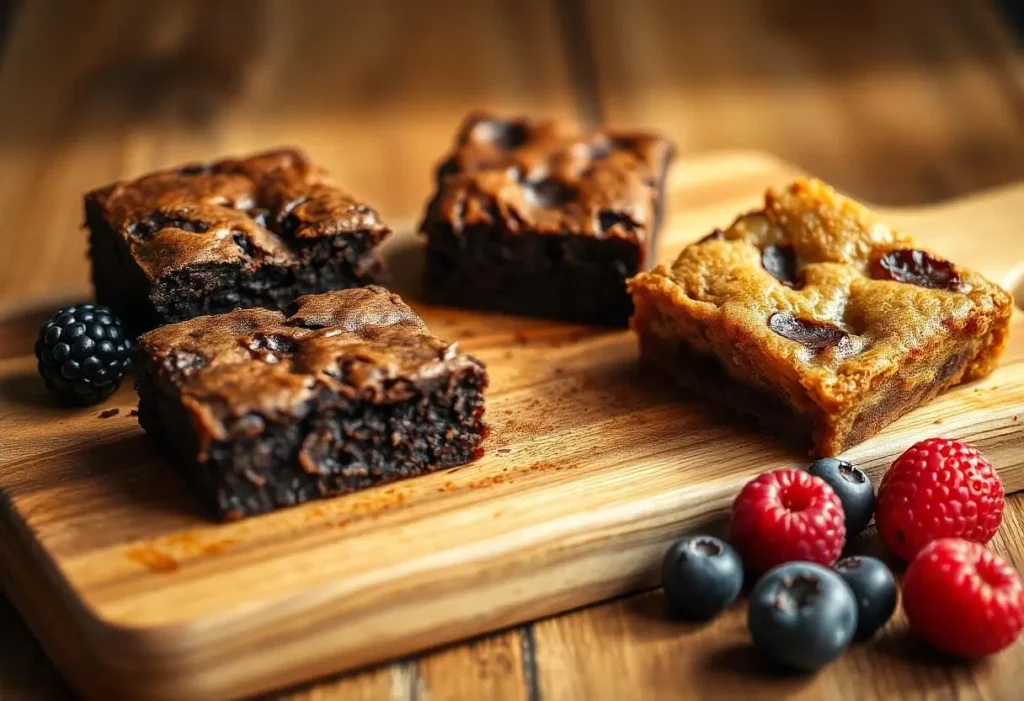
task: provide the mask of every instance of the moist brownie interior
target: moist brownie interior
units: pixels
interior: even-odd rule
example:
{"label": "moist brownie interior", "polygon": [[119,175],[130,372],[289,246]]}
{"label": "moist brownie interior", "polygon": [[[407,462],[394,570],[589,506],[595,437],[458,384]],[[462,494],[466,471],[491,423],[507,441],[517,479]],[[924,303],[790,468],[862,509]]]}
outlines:
{"label": "moist brownie interior", "polygon": [[238,518],[313,499],[362,489],[381,483],[465,463],[478,456],[485,432],[483,394],[488,379],[483,365],[451,344],[434,337],[415,313],[393,294],[378,286],[300,297],[286,314],[263,309],[238,310],[217,316],[203,316],[152,331],[140,337],[137,355],[140,424],[162,448],[170,452],[197,496],[218,518]]}
{"label": "moist brownie interior", "polygon": [[382,269],[375,249],[390,232],[375,210],[342,191],[300,151],[285,149],[238,159],[189,165],[102,187],[85,196],[86,225],[89,230],[93,282],[98,302],[114,308],[137,330],[201,315],[257,306],[279,309],[301,294],[358,286],[372,282]]}

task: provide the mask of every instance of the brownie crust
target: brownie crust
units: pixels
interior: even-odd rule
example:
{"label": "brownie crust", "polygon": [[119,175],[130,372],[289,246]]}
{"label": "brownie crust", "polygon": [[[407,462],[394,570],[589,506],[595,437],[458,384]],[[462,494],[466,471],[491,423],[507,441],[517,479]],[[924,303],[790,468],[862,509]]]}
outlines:
{"label": "brownie crust", "polygon": [[383,271],[375,248],[391,233],[375,210],[340,189],[299,150],[282,149],[239,159],[227,159],[208,164],[192,164],[99,188],[85,195],[85,222],[89,232],[93,282],[98,302],[115,308],[137,331],[206,314],[257,306],[280,309],[300,295],[372,283]]}
{"label": "brownie crust", "polygon": [[419,228],[427,240],[426,289],[435,302],[586,323],[625,326],[632,308],[624,281],[649,266],[655,255],[655,244],[662,217],[664,181],[674,148],[658,134],[591,129],[563,120],[507,119],[479,112],[465,119],[450,154],[436,170],[437,191]]}
{"label": "brownie crust", "polygon": [[914,240],[877,220],[867,209],[815,180],[800,180],[785,188],[767,192],[764,209],[741,216],[726,230],[717,230],[684,250],[672,266],[662,266],[629,281],[637,310],[632,320],[645,364],[660,368],[683,386],[799,438],[817,456],[833,456],[873,435],[900,416],[953,386],[988,375],[997,365],[1008,338],[1013,301],[1005,291],[974,273],[920,248]]}
{"label": "brownie crust", "polygon": [[394,294],[375,286],[300,297],[285,314],[265,309],[238,310],[222,315],[199,317],[149,332],[140,338],[136,353],[140,424],[161,448],[172,453],[189,485],[214,516],[223,519],[239,518],[314,499],[359,490],[378,484],[466,463],[478,456],[486,428],[483,417],[487,371],[478,361],[430,334],[423,322]]}

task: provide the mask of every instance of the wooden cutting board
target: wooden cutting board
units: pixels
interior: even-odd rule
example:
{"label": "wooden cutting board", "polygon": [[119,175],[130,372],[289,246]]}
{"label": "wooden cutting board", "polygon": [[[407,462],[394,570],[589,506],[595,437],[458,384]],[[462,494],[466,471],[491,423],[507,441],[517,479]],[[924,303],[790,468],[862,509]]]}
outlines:
{"label": "wooden cutting board", "polygon": [[[101,406],[74,410],[52,404],[35,374],[31,347],[37,327],[55,300],[7,312],[0,326],[0,573],[3,586],[61,669],[82,694],[97,698],[216,699],[247,695],[391,658],[653,585],[667,543],[688,530],[714,527],[745,480],[770,468],[807,465],[804,456],[743,424],[721,418],[637,369],[635,341],[629,333],[429,307],[415,302],[420,250],[412,234],[396,237],[389,251],[403,293],[438,335],[456,340],[488,364],[492,378],[487,413],[493,429],[483,459],[469,466],[228,525],[205,522],[167,462],[152,450],[131,414],[136,396],[128,385]],[[1024,341],[1018,327],[1003,366],[987,380],[949,392],[846,454],[878,478],[890,460],[916,440],[937,434],[966,439],[988,452],[1010,491],[1024,488]],[[1012,288],[1024,257],[1023,185],[932,208],[887,212],[891,221],[942,253]],[[757,203],[765,186],[790,179],[796,170],[764,155],[733,153],[690,159],[675,167],[663,257],[670,260],[682,245]]]}

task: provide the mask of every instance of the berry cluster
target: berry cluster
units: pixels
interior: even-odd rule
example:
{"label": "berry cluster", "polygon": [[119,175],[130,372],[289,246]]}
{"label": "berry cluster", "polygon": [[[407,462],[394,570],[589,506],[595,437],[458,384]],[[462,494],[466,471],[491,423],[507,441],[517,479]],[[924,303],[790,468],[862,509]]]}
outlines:
{"label": "berry cluster", "polygon": [[709,620],[730,606],[740,596],[745,572],[756,579],[750,594],[748,628],[755,646],[772,661],[797,670],[814,670],[837,658],[854,639],[868,639],[888,621],[897,607],[898,591],[895,576],[880,559],[860,556],[839,559],[846,544],[858,536],[874,517],[880,540],[893,554],[909,562],[903,586],[903,606],[912,630],[936,649],[968,660],[989,655],[1012,644],[1024,628],[1024,580],[1010,565],[985,547],[1002,521],[1004,491],[1001,482],[987,459],[977,449],[954,440],[932,439],[916,443],[893,463],[876,494],[867,474],[848,462],[831,458],[816,461],[808,471],[780,470],[760,475],[743,486],[731,511],[730,543],[711,536],[691,536],[672,545],[663,563],[663,585],[674,614],[690,620]]}

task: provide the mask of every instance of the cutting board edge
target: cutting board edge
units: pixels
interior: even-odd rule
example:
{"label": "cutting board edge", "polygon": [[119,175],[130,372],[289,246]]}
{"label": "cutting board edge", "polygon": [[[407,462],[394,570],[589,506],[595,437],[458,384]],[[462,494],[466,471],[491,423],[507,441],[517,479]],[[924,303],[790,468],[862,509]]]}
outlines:
{"label": "cutting board edge", "polygon": [[[658,555],[674,539],[697,528],[718,529],[732,493],[738,490],[744,480],[743,476],[719,485],[722,495],[711,511],[672,521],[663,512],[646,514],[642,521],[625,518],[607,523],[600,533],[627,524],[631,530],[615,539],[592,533],[586,545],[568,549],[538,545],[539,550],[561,554],[538,568],[534,560],[522,577],[543,579],[550,570],[567,569],[582,560],[602,560],[601,571],[615,574],[590,579],[563,589],[545,588],[546,596],[506,608],[470,609],[470,614],[441,628],[429,628],[410,637],[403,635],[383,636],[371,655],[363,645],[332,649],[328,644],[311,646],[318,652],[303,665],[269,676],[235,674],[246,681],[212,682],[225,667],[247,664],[246,654],[233,654],[212,667],[194,664],[210,644],[195,643],[194,632],[216,626],[216,620],[140,627],[110,620],[89,606],[45,553],[34,547],[16,508],[2,495],[4,523],[0,523],[0,532],[14,530],[21,552],[41,565],[43,574],[58,591],[58,607],[70,615],[79,633],[96,644],[85,646],[89,656],[76,659],[63,642],[68,628],[46,624],[49,597],[36,597],[31,583],[3,582],[47,650],[84,691],[109,698],[132,698],[141,693],[156,699],[231,698],[295,684],[312,677],[343,672],[405,655],[655,586]],[[1007,423],[1010,412],[1024,413],[1024,404],[1007,405],[992,413],[1003,417],[978,424],[981,438],[974,443],[994,456],[1004,454],[1009,437],[1024,434],[1024,420]],[[442,591],[440,601],[451,607],[470,599],[487,599],[510,584],[505,574],[493,583],[483,579],[483,589],[460,587],[453,593]],[[346,624],[361,625],[367,622],[344,612],[315,621],[325,644],[332,631]],[[1007,487],[1008,493],[1024,488],[1024,451],[1016,463],[1000,465],[1004,477],[1013,476]],[[890,450],[887,455],[870,457],[872,464],[885,463],[897,453]],[[310,638],[284,644],[309,650]],[[5,570],[17,562],[7,551],[9,545],[0,550],[7,560]],[[943,425],[933,425],[932,435],[947,432]],[[476,569],[488,566],[485,560],[475,562]],[[288,599],[310,592],[293,592]],[[953,391],[972,391],[969,385]],[[322,593],[313,598],[325,601]]]}
{"label": "cutting board edge", "polygon": [[[50,571],[12,586],[12,598],[26,616],[49,652],[82,690],[104,698],[134,698],[144,692],[150,698],[159,690],[161,699],[222,698],[269,689],[431,647],[597,601],[655,583],[650,571],[660,549],[681,533],[679,522],[667,522],[647,532],[655,533],[644,552],[613,550],[602,570],[620,572],[613,564],[643,559],[646,575],[629,579],[627,585],[612,586],[607,579],[575,587],[568,593],[551,595],[522,606],[518,614],[494,612],[492,617],[474,616],[428,641],[401,639],[390,640],[389,654],[372,655],[372,660],[351,655],[343,659],[333,654],[311,662],[293,655],[294,668],[271,679],[267,670],[258,669],[242,683],[201,684],[201,669],[194,679],[183,665],[192,658],[196,648],[187,641],[198,629],[189,623],[175,626],[129,626],[105,618],[65,586],[67,581],[54,562],[49,562]],[[719,194],[730,206],[744,198],[753,200],[755,185],[779,184],[802,170],[762,151],[708,152],[689,157],[675,169],[674,184],[687,188],[686,203],[700,206],[706,193]],[[91,640],[111,646],[82,651],[69,649],[66,623],[48,626],[46,603],[36,604],[41,583],[45,583],[72,601],[60,602],[70,611],[72,623]],[[882,215],[911,216],[931,220],[962,204],[983,205],[1006,194],[1024,193],[1024,183],[981,192],[962,198],[915,209],[915,213],[879,208]],[[39,314],[58,297],[51,295],[0,307],[0,319],[28,312]],[[146,677],[147,667],[127,671],[116,663],[117,652],[142,653],[134,659],[153,662],[147,670],[156,676]],[[1024,488],[1023,458],[1014,453],[1012,490]],[[992,451],[1009,451],[1006,432],[990,435]],[[41,553],[34,542],[19,544],[19,554],[35,560]],[[688,523],[691,528],[713,523],[722,509]],[[8,571],[15,560],[0,541],[0,553]],[[729,160],[730,175],[715,162]],[[935,435],[948,432],[946,427],[928,428]],[[193,687],[181,687],[183,675]],[[154,644],[166,645],[154,654]],[[81,293],[69,290],[68,299]],[[477,595],[480,591],[472,589],[464,594]]]}

